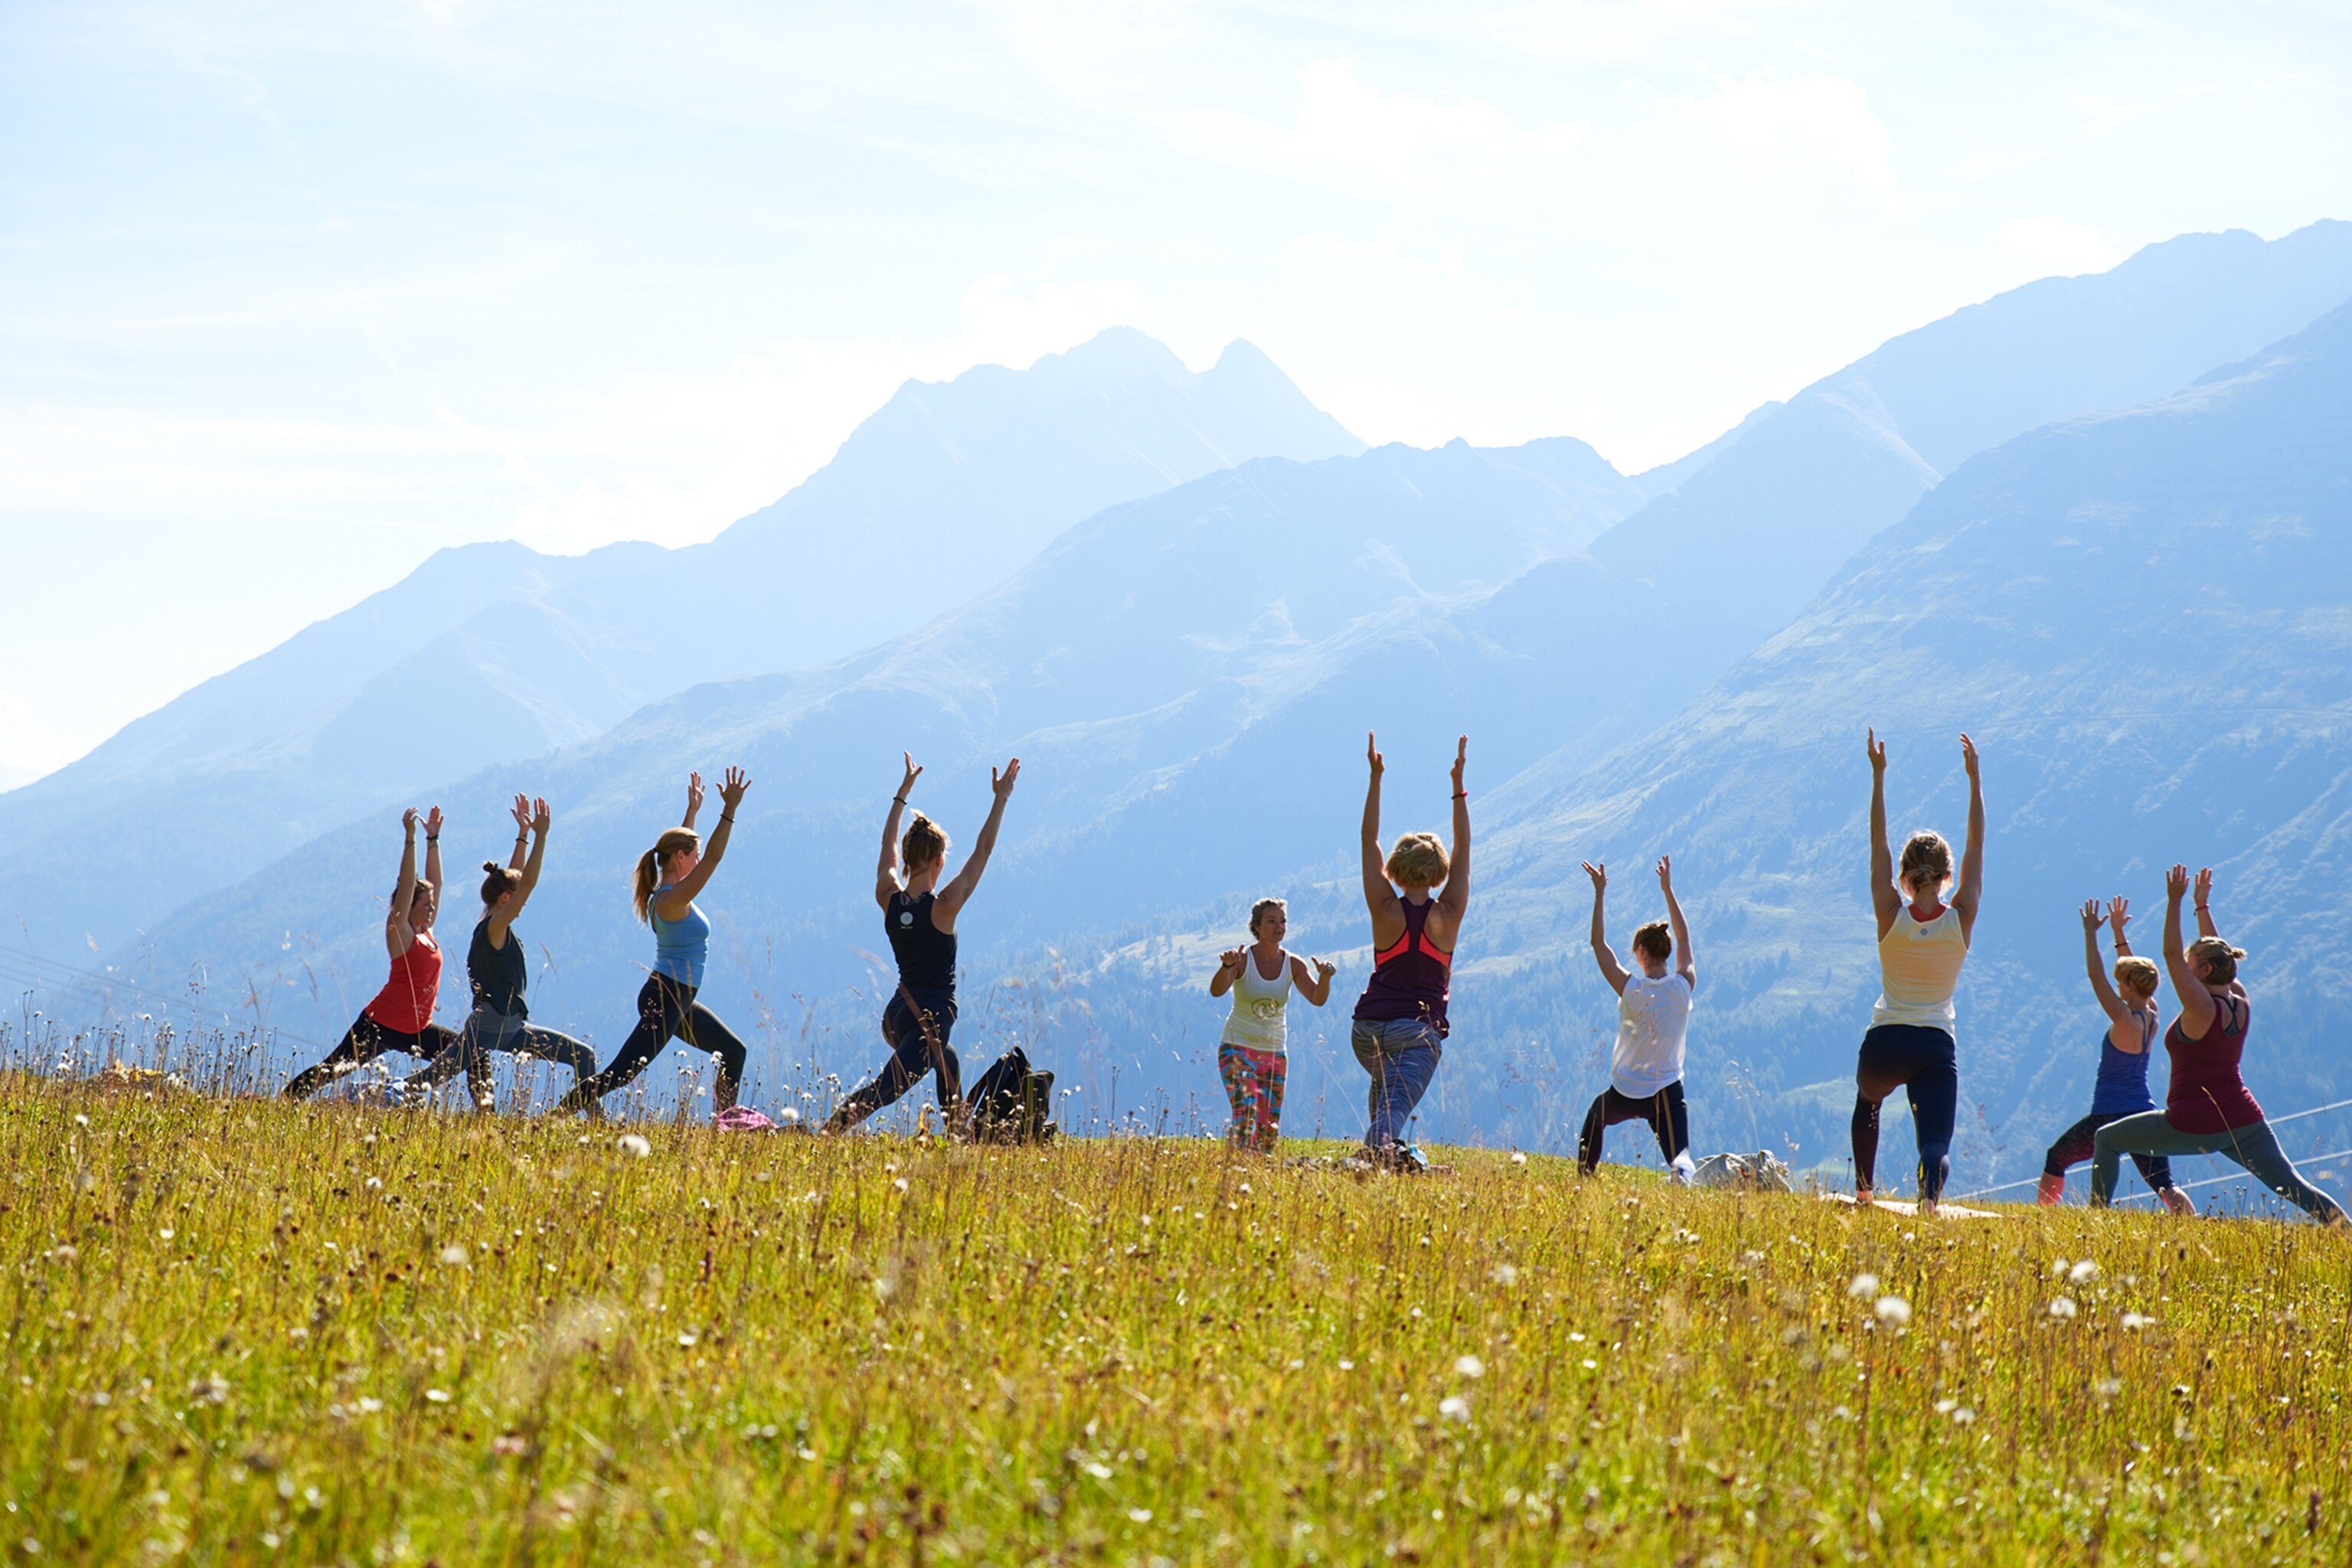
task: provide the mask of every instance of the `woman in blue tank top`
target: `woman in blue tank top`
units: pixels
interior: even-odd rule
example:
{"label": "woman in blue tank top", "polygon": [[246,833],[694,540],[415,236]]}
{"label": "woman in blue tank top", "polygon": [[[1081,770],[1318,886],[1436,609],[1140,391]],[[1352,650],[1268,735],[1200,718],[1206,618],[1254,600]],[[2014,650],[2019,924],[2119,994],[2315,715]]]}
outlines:
{"label": "woman in blue tank top", "polygon": [[[2098,936],[2103,915],[2095,899],[2082,906],[2087,973],[2109,1026],[2101,1037],[2100,1059],[2090,1114],[2074,1123],[2048,1148],[2036,1202],[2053,1206],[2062,1200],[2067,1169],[2094,1156],[2098,1131],[2117,1121],[2157,1109],[2147,1085],[2150,1050],[2158,1035],[2156,994],[2160,973],[2153,961],[2132,954],[2127,939],[2128,900],[2118,896],[2111,900],[2105,921],[2112,927],[2117,956],[2111,985],[2103,965]],[[2163,1155],[2131,1155],[2142,1177],[2168,1210],[2193,1215],[2195,1204],[2174,1184],[2168,1162]]]}
{"label": "woman in blue tank top", "polygon": [[898,827],[912,788],[922,770],[904,752],[904,774],[883,826],[875,892],[899,973],[896,990],[882,1016],[881,1029],[891,1053],[876,1078],[845,1099],[826,1123],[826,1131],[845,1131],[906,1095],[928,1072],[934,1076],[938,1103],[952,1127],[961,1129],[965,1121],[958,1058],[948,1042],[958,1014],[955,993],[958,915],[975,890],[992,853],[1020,766],[1016,757],[1001,773],[992,768],[992,804],[967,864],[941,887],[948,841],[944,832],[919,810],[901,840]]}
{"label": "woman in blue tank top", "polygon": [[719,1077],[712,1092],[715,1112],[735,1105],[748,1054],[742,1041],[696,998],[704,980],[710,923],[693,900],[708,883],[724,856],[735,814],[751,781],[739,768],[729,767],[721,787],[722,814],[706,849],[693,826],[705,795],[699,773],[691,774],[683,826],[665,832],[636,866],[633,900],[637,915],[650,925],[656,940],[656,959],[637,1000],[638,1022],[611,1064],[572,1089],[558,1105],[558,1112],[595,1111],[602,1098],[635,1079],[673,1037],[719,1058]]}

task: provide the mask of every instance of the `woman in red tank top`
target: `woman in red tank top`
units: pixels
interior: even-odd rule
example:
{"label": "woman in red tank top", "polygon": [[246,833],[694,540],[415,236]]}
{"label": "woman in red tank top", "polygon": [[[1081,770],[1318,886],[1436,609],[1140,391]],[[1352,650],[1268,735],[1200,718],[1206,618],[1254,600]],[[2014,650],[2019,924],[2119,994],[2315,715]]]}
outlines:
{"label": "woman in red tank top", "polygon": [[1470,828],[1464,785],[1467,736],[1460,738],[1453,768],[1453,843],[1450,852],[1430,833],[1403,834],[1384,857],[1379,842],[1381,791],[1384,764],[1374,737],[1368,735],[1369,784],[1361,832],[1363,886],[1372,928],[1375,969],[1354,1013],[1350,1046],[1370,1077],[1364,1156],[1377,1165],[1405,1172],[1427,1168],[1419,1152],[1402,1137],[1404,1127],[1433,1079],[1447,1031],[1451,963],[1468,899]]}
{"label": "woman in red tank top", "polygon": [[2347,1225],[2344,1209],[2297,1173],[2242,1079],[2240,1068],[2251,1024],[2251,1000],[2236,972],[2246,953],[2221,939],[2210,908],[2212,873],[2201,868],[2195,877],[2195,910],[2201,936],[2184,948],[2180,904],[2192,884],[2186,866],[2175,865],[2168,877],[2168,910],[2164,930],[2164,956],[2181,1010],[2164,1039],[2172,1064],[2166,1109],[2126,1117],[2104,1126],[2095,1135],[2091,1199],[2101,1207],[2111,1199],[2123,1155],[2221,1154],[2246,1169],[2279,1195],[2326,1225]]}
{"label": "woman in red tank top", "polygon": [[395,1051],[431,1059],[457,1047],[458,1034],[431,1021],[436,1005],[443,957],[432,931],[443,886],[438,841],[444,816],[436,805],[425,817],[425,874],[422,882],[415,878],[417,812],[414,807],[404,812],[404,848],[383,928],[392,971],[384,987],[368,1003],[337,1047],[323,1060],[296,1076],[284,1090],[287,1099],[299,1099],[384,1054]]}

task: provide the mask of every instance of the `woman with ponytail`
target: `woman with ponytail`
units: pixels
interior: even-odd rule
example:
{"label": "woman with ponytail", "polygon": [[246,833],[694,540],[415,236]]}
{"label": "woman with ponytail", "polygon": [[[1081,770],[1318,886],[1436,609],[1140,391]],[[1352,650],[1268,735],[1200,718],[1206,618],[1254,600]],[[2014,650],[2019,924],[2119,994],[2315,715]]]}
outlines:
{"label": "woman with ponytail", "polygon": [[517,795],[511,810],[519,830],[509,864],[485,861],[481,891],[484,911],[471,936],[467,964],[474,1007],[459,1037],[459,1049],[443,1054],[405,1081],[404,1088],[412,1090],[440,1086],[463,1070],[476,1108],[486,1112],[494,1109],[494,1082],[487,1057],[491,1051],[530,1056],[570,1067],[575,1088],[593,1073],[595,1064],[590,1047],[569,1036],[530,1024],[526,1000],[527,963],[520,937],[511,929],[540,878],[551,816],[547,801]]}
{"label": "woman with ponytail", "polygon": [[992,855],[1021,763],[1014,757],[1001,773],[992,768],[992,804],[967,864],[941,887],[948,845],[943,830],[919,810],[900,840],[899,826],[912,788],[922,770],[904,752],[904,774],[884,823],[875,893],[899,971],[898,984],[882,1016],[881,1029],[891,1053],[877,1078],[843,1101],[826,1125],[827,1131],[844,1131],[901,1098],[928,1073],[933,1075],[939,1105],[952,1126],[964,1121],[959,1061],[948,1040],[956,1018],[956,917],[975,890]]}
{"label": "woman with ponytail", "polygon": [[603,1097],[632,1082],[674,1037],[719,1058],[713,1110],[725,1110],[735,1104],[748,1054],[740,1039],[695,998],[705,972],[710,923],[693,900],[717,869],[728,845],[735,813],[750,784],[749,776],[730,765],[721,784],[722,813],[706,848],[694,825],[705,794],[699,773],[690,774],[687,809],[682,826],[666,831],[637,862],[632,899],[637,916],[653,929],[656,945],[656,961],[638,997],[638,1023],[610,1065],[572,1089],[557,1107],[559,1113],[593,1110]]}

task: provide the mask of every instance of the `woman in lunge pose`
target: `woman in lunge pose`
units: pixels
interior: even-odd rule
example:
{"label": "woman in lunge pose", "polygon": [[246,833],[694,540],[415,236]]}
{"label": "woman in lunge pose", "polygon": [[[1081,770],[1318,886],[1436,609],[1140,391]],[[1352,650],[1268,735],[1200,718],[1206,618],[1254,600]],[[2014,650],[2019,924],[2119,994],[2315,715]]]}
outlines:
{"label": "woman in lunge pose", "polygon": [[1651,1127],[1675,1182],[1689,1182],[1693,1172],[1683,1078],[1687,1027],[1694,1002],[1696,975],[1687,925],[1671,885],[1670,859],[1663,856],[1655,867],[1669,920],[1643,924],[1633,934],[1632,951],[1642,973],[1637,976],[1625,970],[1608,943],[1604,922],[1605,866],[1582,865],[1594,887],[1590,943],[1603,978],[1619,995],[1620,1027],[1613,1050],[1611,1084],[1591,1105],[1579,1139],[1580,1173],[1590,1176],[1601,1162],[1606,1127],[1638,1119]]}
{"label": "woman in lunge pose", "polygon": [[2111,1122],[2095,1134],[2091,1202],[2102,1207],[2111,1200],[2122,1154],[2221,1154],[2239,1164],[2280,1195],[2326,1225],[2347,1225],[2344,1209],[2297,1173],[2242,1079],[2240,1068],[2250,1026],[2250,999],[2236,973],[2246,953],[2221,938],[2210,909],[2211,872],[2201,868],[2195,879],[2195,908],[2200,936],[2184,949],[2180,904],[2192,885],[2186,866],[2175,865],[2168,875],[2163,950],[2167,967],[2180,1009],[2164,1040],[2172,1063],[2166,1110],[2150,1110]]}
{"label": "woman in lunge pose", "polygon": [[637,998],[638,1022],[613,1061],[599,1073],[574,1087],[557,1106],[558,1113],[593,1110],[604,1097],[633,1081],[674,1037],[719,1058],[719,1075],[713,1092],[714,1112],[734,1106],[748,1056],[743,1043],[697,998],[706,969],[710,922],[694,902],[723,858],[738,807],[751,782],[740,769],[730,766],[720,788],[722,812],[706,848],[694,826],[705,795],[699,773],[691,774],[683,825],[664,832],[636,865],[633,888],[635,911],[651,927],[656,942],[656,961]]}
{"label": "woman in lunge pose", "polygon": [[1286,931],[1286,901],[1269,897],[1254,905],[1249,922],[1253,943],[1223,952],[1208,986],[1213,998],[1233,992],[1234,1005],[1223,1030],[1217,1061],[1233,1112],[1227,1138],[1235,1148],[1270,1153],[1276,1148],[1286,1074],[1286,1003],[1294,987],[1318,1008],[1326,1003],[1336,967],[1326,961],[1290,954],[1282,946]]}
{"label": "woman in lunge pose", "polygon": [[1012,759],[1001,773],[992,767],[992,803],[969,859],[956,876],[941,886],[949,842],[942,829],[918,810],[901,840],[898,828],[911,790],[922,771],[906,752],[904,775],[884,823],[875,893],[899,973],[897,989],[881,1019],[882,1033],[891,1053],[877,1078],[843,1100],[826,1124],[827,1131],[844,1131],[903,1097],[927,1072],[933,1075],[939,1106],[951,1126],[960,1127],[964,1119],[958,1057],[949,1044],[956,1013],[957,918],[979,885],[999,837],[1002,821],[1020,770],[1019,758]]}
{"label": "woman in lunge pose", "polygon": [[511,929],[539,880],[552,816],[545,800],[516,795],[512,809],[519,831],[509,863],[484,862],[483,913],[473,931],[466,962],[474,1005],[461,1034],[458,1051],[441,1055],[404,1083],[412,1090],[441,1085],[463,1069],[477,1109],[493,1110],[493,1079],[487,1055],[497,1051],[530,1056],[570,1067],[575,1088],[595,1070],[591,1048],[571,1037],[530,1023],[526,1000],[527,963],[520,938]]}
{"label": "woman in lunge pose", "polygon": [[1946,1181],[1958,1101],[1954,994],[1969,948],[1981,892],[1984,811],[1978,752],[1966,733],[1959,738],[1970,794],[1966,846],[1956,883],[1949,844],[1939,834],[1923,829],[1909,837],[1897,868],[1888,845],[1885,803],[1885,748],[1871,731],[1865,742],[1874,775],[1870,814],[1872,894],[1877,926],[1883,990],[1859,1052],[1852,1134],[1857,1203],[1873,1201],[1881,1102],[1898,1087],[1906,1090],[1917,1138],[1920,1212],[1934,1213]]}
{"label": "woman in lunge pose", "polygon": [[[2149,1055],[2159,1033],[2156,994],[2160,973],[2154,961],[2132,954],[2126,932],[2128,901],[2120,896],[2111,900],[2105,919],[2112,927],[2117,954],[2112,985],[2103,967],[2098,937],[2103,914],[2095,899],[2082,908],[2087,972],[2093,989],[2109,1023],[2100,1040],[2100,1059],[2090,1113],[2064,1131],[2048,1149],[2037,1196],[2038,1204],[2053,1206],[2062,1201],[2067,1169],[2093,1155],[2098,1131],[2126,1117],[2155,1110],[2147,1085]],[[2169,1211],[2193,1215],[2194,1204],[2173,1183],[2168,1161],[2160,1155],[2136,1154],[2132,1157],[2143,1179]]]}
{"label": "woman in lunge pose", "polygon": [[1446,1034],[1451,963],[1469,896],[1470,825],[1464,785],[1467,736],[1461,738],[1453,767],[1453,843],[1450,854],[1431,833],[1402,834],[1384,859],[1379,841],[1382,760],[1374,737],[1368,735],[1369,784],[1360,835],[1363,888],[1371,921],[1375,968],[1354,1012],[1350,1045],[1370,1077],[1365,1154],[1376,1163],[1404,1172],[1425,1171],[1426,1163],[1402,1132],[1434,1076]]}
{"label": "woman in lunge pose", "polygon": [[436,805],[424,819],[426,844],[425,880],[417,881],[415,838],[420,816],[413,807],[403,813],[404,848],[383,928],[392,969],[385,986],[365,1006],[331,1055],[292,1079],[284,1092],[287,1099],[299,1099],[390,1051],[438,1059],[456,1047],[457,1035],[433,1022],[443,957],[432,932],[443,886],[438,840],[444,817]]}

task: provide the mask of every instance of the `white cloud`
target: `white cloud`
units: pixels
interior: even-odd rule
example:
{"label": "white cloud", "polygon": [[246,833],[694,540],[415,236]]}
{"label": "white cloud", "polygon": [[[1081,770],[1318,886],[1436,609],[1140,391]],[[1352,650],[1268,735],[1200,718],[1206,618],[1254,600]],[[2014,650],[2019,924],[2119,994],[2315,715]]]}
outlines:
{"label": "white cloud", "polygon": [[1741,177],[1783,185],[1821,169],[1842,172],[1890,210],[1900,205],[1889,132],[1869,107],[1866,91],[1846,78],[1817,75],[1783,79],[1755,75],[1722,83],[1710,95],[1683,100],[1679,106],[1705,146],[1737,167]]}
{"label": "white cloud", "polygon": [[100,736],[97,734],[67,734],[40,721],[30,700],[16,694],[0,690],[0,791],[10,790],[46,774],[86,752]]}

